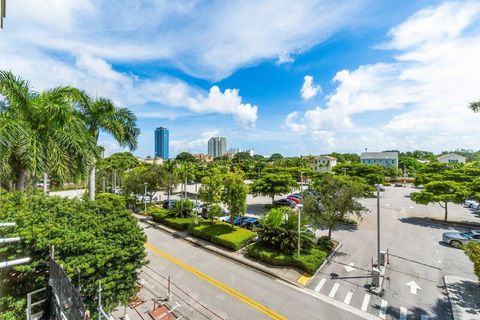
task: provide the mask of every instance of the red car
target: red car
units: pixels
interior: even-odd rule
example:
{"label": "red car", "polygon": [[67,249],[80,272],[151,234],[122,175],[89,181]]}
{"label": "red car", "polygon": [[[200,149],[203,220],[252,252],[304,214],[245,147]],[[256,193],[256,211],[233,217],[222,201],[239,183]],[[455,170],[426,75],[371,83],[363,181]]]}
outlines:
{"label": "red car", "polygon": [[302,201],[299,199],[293,196],[288,196],[287,199],[289,199],[293,201],[297,204],[301,204]]}

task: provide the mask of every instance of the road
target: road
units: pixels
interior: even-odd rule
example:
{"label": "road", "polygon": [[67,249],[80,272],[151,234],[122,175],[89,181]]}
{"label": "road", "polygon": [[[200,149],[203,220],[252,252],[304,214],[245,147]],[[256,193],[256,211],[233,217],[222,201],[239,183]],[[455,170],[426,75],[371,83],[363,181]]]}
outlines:
{"label": "road", "polygon": [[[142,281],[152,281],[151,278],[158,277],[158,282],[163,277],[171,276],[172,281],[202,304],[207,306],[211,312],[225,319],[376,319],[370,315],[330,298],[316,293],[308,289],[298,288],[253,270],[237,263],[194,246],[162,231],[152,228],[148,225],[141,223],[148,238],[148,242],[146,246],[150,263],[142,276]],[[166,293],[163,289],[159,289],[159,295]]]}
{"label": "road", "polygon": [[[329,295],[340,301],[348,301],[349,305],[371,313],[385,319],[451,319],[450,311],[443,281],[443,276],[451,274],[474,279],[473,266],[462,250],[456,249],[441,243],[441,233],[450,230],[464,230],[464,229],[433,222],[425,218],[434,215],[438,218],[443,218],[443,209],[434,205],[425,206],[413,204],[406,195],[415,190],[408,188],[395,188],[391,187],[381,194],[381,247],[385,252],[388,248],[390,255],[383,295],[377,296],[369,293],[367,289],[371,281],[370,274],[372,258],[376,257],[377,244],[376,239],[376,199],[367,199],[362,202],[372,211],[363,220],[357,230],[347,228],[335,232],[333,236],[342,242],[342,246],[330,263],[310,281],[308,287],[313,291]],[[452,219],[466,220],[470,212],[459,206],[451,206],[450,215]]]}

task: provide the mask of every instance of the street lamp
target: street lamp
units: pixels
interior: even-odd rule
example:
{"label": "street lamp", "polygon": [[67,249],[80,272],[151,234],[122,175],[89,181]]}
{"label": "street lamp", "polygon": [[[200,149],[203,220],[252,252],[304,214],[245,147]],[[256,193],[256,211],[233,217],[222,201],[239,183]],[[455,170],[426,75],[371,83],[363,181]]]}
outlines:
{"label": "street lamp", "polygon": [[[303,207],[303,205],[301,204],[299,205],[298,216],[298,235],[297,252],[298,256],[300,256],[301,242],[300,238],[301,228],[301,214]],[[303,200],[303,183],[302,185],[303,179],[303,172],[301,172],[300,191]]]}
{"label": "street lamp", "polygon": [[145,181],[144,186],[145,186],[144,197],[144,209],[146,214],[147,208],[146,198],[147,194],[147,184]]}
{"label": "street lamp", "polygon": [[107,192],[106,191],[106,180],[105,176],[102,177],[103,185],[103,193]]}
{"label": "street lamp", "polygon": [[198,224],[198,199],[197,182],[195,178],[195,218],[194,222],[197,226]]}
{"label": "street lamp", "polygon": [[377,267],[378,269],[381,260],[380,259],[380,184],[377,184],[377,228]]}

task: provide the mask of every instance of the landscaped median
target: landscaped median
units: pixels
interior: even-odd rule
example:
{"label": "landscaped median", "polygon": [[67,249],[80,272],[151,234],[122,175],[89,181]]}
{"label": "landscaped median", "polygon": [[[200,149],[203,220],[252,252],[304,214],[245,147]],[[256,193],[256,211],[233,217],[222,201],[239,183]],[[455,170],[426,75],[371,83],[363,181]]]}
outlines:
{"label": "landscaped median", "polygon": [[231,225],[227,223],[218,221],[210,222],[212,221],[205,221],[196,225],[194,224],[190,226],[189,231],[190,234],[202,239],[206,240],[231,250],[237,251],[255,239],[256,233],[252,231],[236,226],[232,229]]}
{"label": "landscaped median", "polygon": [[258,242],[246,248],[249,257],[256,259],[268,264],[276,266],[290,266],[295,267],[312,275],[313,275],[322,264],[328,256],[328,252],[316,247],[315,247],[302,251],[300,256],[283,252],[266,246],[263,242]]}
{"label": "landscaped median", "polygon": [[231,225],[227,223],[214,220],[215,221],[206,221],[199,217],[198,220],[199,222],[197,226],[195,223],[195,217],[180,218],[172,216],[171,211],[157,208],[152,208],[149,213],[151,214],[153,220],[179,231],[186,231],[193,236],[203,239],[228,249],[235,251],[240,249],[252,241],[256,238],[256,233],[252,231],[242,228],[236,226],[232,229]]}

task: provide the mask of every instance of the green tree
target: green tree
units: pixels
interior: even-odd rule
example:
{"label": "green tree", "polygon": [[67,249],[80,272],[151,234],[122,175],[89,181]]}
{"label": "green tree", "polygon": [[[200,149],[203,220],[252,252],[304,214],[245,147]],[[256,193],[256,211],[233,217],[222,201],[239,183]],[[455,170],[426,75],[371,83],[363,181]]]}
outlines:
{"label": "green tree", "polygon": [[270,156],[269,161],[271,162],[275,162],[280,160],[284,158],[283,157],[280,153],[274,153]]}
{"label": "green tree", "polygon": [[[54,197],[49,197],[39,194],[3,193],[0,197],[0,221],[16,221],[17,227],[9,230],[2,228],[0,236],[19,236],[23,240],[14,246],[2,246],[0,255],[15,259],[27,256],[31,257],[31,263],[2,270],[0,276],[4,279],[3,286],[6,290],[2,293],[16,301],[24,301],[27,293],[45,286],[48,277],[47,268],[48,253],[51,245],[55,245],[55,259],[64,269],[69,278],[76,279],[79,269],[81,280],[81,294],[88,308],[92,311],[96,305],[98,281],[102,280],[104,303],[107,313],[120,304],[128,303],[136,291],[137,272],[146,262],[144,244],[146,238],[135,219],[125,207],[124,201],[117,201],[120,197],[109,194],[100,195],[97,201],[85,201]],[[17,315],[16,319],[24,318],[24,307],[22,313]],[[9,306],[1,305],[0,309],[4,308]]]}
{"label": "green tree", "polygon": [[252,160],[252,156],[247,152],[237,152],[233,157],[232,162],[236,163],[247,162],[245,161],[250,161]]}
{"label": "green tree", "polygon": [[313,189],[318,192],[318,197],[305,197],[303,202],[305,215],[314,225],[328,227],[328,238],[331,239],[331,233],[337,226],[341,222],[349,215],[355,215],[360,218],[367,209],[356,199],[363,196],[364,192],[364,186],[356,181],[344,177],[340,177],[332,175],[325,175],[324,177],[313,182]]}
{"label": "green tree", "polygon": [[[198,195],[201,200],[210,207],[210,213],[214,207],[213,206],[217,205],[221,202],[222,198],[223,184],[223,176],[219,170],[220,169],[213,168],[208,175],[202,178],[201,185]],[[219,212],[214,212],[211,214],[217,213],[218,216],[221,212],[221,207]],[[214,214],[212,217],[212,223],[213,221]],[[217,208],[213,210],[218,210]]]}
{"label": "green tree", "polygon": [[222,194],[222,201],[226,204],[228,209],[230,213],[230,218],[232,229],[234,229],[233,221],[235,216],[239,215],[243,216],[246,212],[247,206],[246,200],[248,192],[248,188],[245,184],[242,175],[235,173],[229,173],[224,176],[224,186]]}
{"label": "green tree", "polygon": [[474,112],[480,112],[480,101],[474,101],[476,102],[471,102],[469,105],[469,109]]}
{"label": "green tree", "polygon": [[464,247],[466,255],[470,258],[474,265],[474,271],[476,275],[480,282],[480,243],[470,242]]}
{"label": "green tree", "polygon": [[463,203],[468,196],[469,195],[469,191],[465,185],[454,181],[446,180],[444,181],[433,181],[426,184],[425,185],[423,190],[419,192],[415,192],[411,194],[411,199],[416,203],[425,205],[431,203],[437,203],[443,208],[445,213],[444,220],[447,221],[448,219],[448,203],[454,203],[459,204]]}
{"label": "green tree", "polygon": [[132,193],[136,195],[145,195],[145,186],[147,191],[147,195],[149,198],[149,202],[151,202],[153,197],[158,190],[163,190],[167,182],[168,176],[163,166],[159,165],[142,165],[130,170],[127,174],[125,179],[124,184],[125,193],[128,194]]}
{"label": "green tree", "polygon": [[175,159],[178,161],[191,162],[196,162],[196,160],[194,156],[191,153],[187,152],[182,152],[178,154]]}
{"label": "green tree", "polygon": [[17,190],[24,190],[29,178],[48,173],[57,175],[63,180],[70,179],[83,175],[92,162],[92,158],[96,154],[95,143],[87,133],[85,124],[82,120],[74,111],[72,96],[75,90],[70,87],[58,87],[38,93],[31,90],[28,82],[14,75],[10,72],[0,71],[0,96],[4,97],[0,111],[0,161],[3,177],[12,180]]}
{"label": "green tree", "polygon": [[278,173],[268,173],[264,174],[258,179],[256,179],[250,187],[250,191],[253,195],[258,196],[258,195],[271,197],[273,205],[275,199],[275,195],[279,195],[288,193],[298,186],[297,182],[294,179],[291,174],[287,173],[280,172]]}
{"label": "green tree", "polygon": [[[76,101],[77,109],[88,128],[88,131],[93,139],[97,143],[101,131],[108,133],[118,142],[120,146],[129,148],[131,151],[137,148],[137,139],[140,131],[136,124],[136,116],[128,108],[116,106],[110,99],[104,98],[91,98],[86,92],[78,90],[76,94]],[[94,159],[93,164],[90,169],[89,180],[89,197],[91,200],[95,199],[95,171],[96,173],[95,163],[96,159]]]}
{"label": "green tree", "polygon": [[170,201],[170,196],[172,193],[176,188],[180,179],[179,174],[177,163],[175,160],[166,160],[163,165],[164,169],[166,172],[167,177],[165,181],[165,184],[162,189],[167,191],[167,201]]}
{"label": "green tree", "polygon": [[194,203],[188,199],[187,198],[179,200],[175,202],[175,205],[173,209],[172,208],[173,216],[181,218],[184,218],[189,217],[193,215],[194,207]]}

